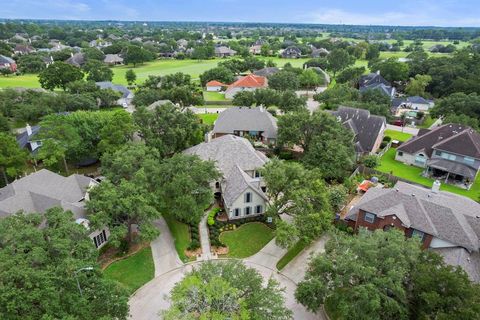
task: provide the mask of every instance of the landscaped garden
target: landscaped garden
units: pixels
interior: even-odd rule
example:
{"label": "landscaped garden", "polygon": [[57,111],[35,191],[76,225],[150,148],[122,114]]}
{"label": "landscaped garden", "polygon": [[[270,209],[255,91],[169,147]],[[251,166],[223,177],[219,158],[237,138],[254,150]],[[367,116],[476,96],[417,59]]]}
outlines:
{"label": "landscaped garden", "polygon": [[122,286],[126,288],[129,292],[131,294],[146,283],[154,278],[154,263],[150,246],[147,246],[136,253],[124,259],[115,262],[108,266],[104,271],[105,277],[116,281]]}
{"label": "landscaped garden", "polygon": [[[385,154],[381,159],[381,164],[376,169],[382,172],[389,173],[395,176],[429,187],[431,187],[434,181],[433,179],[427,178],[421,175],[424,169],[419,167],[411,166],[395,160],[396,149],[392,148],[385,153]],[[480,177],[477,178],[470,190],[461,189],[455,186],[443,183],[441,187],[441,190],[459,194],[470,198],[476,201],[480,200]]]}
{"label": "landscaped garden", "polygon": [[266,225],[260,222],[253,222],[244,224],[237,228],[236,227],[232,228],[232,231],[225,231],[220,234],[219,240],[228,247],[228,254],[225,256],[232,258],[245,258],[253,255],[259,251],[269,242],[274,238],[273,230]]}

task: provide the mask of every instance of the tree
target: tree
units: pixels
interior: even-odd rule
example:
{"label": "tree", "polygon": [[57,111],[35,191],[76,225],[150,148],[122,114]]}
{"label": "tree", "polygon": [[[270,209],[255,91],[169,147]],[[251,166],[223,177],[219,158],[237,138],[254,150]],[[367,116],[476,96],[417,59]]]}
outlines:
{"label": "tree", "polygon": [[19,57],[18,63],[18,67],[22,72],[23,73],[37,73],[42,71],[46,67],[45,63],[40,55],[30,54],[26,55],[23,55]]}
{"label": "tree", "polygon": [[284,113],[291,112],[298,112],[306,109],[306,101],[307,101],[306,97],[299,97],[295,92],[291,90],[287,90],[282,93],[279,94],[279,96],[277,104],[278,108],[284,112]]}
{"label": "tree", "polygon": [[388,81],[392,82],[399,81],[405,81],[408,79],[409,71],[409,65],[405,63],[401,62],[394,58],[391,58],[384,61],[379,62],[375,63],[371,66],[371,70],[378,70],[383,77]]}
{"label": "tree", "polygon": [[[37,319],[128,319],[128,293],[114,282],[105,278],[97,263],[98,252],[88,235],[90,231],[82,225],[75,223],[72,212],[64,212],[59,208],[52,208],[44,214],[20,214],[0,219],[0,284],[0,318],[8,320]],[[92,267],[92,270],[79,271],[87,267]],[[78,292],[77,280],[82,292]]]}
{"label": "tree", "polygon": [[202,74],[200,75],[200,79],[202,86],[205,86],[207,82],[214,80],[215,80],[219,81],[225,84],[229,84],[235,81],[235,76],[233,72],[228,68],[221,66],[218,67],[206,71]]}
{"label": "tree", "polygon": [[17,143],[15,138],[7,133],[0,132],[0,170],[2,173],[4,179],[5,185],[8,184],[7,176],[14,177],[21,173],[21,172],[25,166],[27,158],[27,153],[19,147]]}
{"label": "tree", "polygon": [[431,111],[431,115],[434,117],[447,116],[453,114],[460,115],[462,114],[476,119],[480,119],[480,96],[475,93],[467,94],[461,92],[457,92],[450,95],[439,100]]}
{"label": "tree", "polygon": [[354,163],[355,153],[353,145],[353,137],[351,132],[347,129],[331,115],[323,111],[318,111],[311,115],[307,112],[302,112],[287,114],[281,117],[278,122],[278,144],[290,146],[297,145],[302,147],[304,151],[303,162],[310,167],[315,168],[319,168],[326,179],[343,179]]}
{"label": "tree", "polygon": [[254,269],[248,268],[242,263],[238,261],[227,261],[223,262],[206,262],[187,274],[184,279],[175,285],[170,294],[171,306],[168,310],[163,311],[162,315],[165,320],[188,319],[257,319],[261,320],[274,319],[283,320],[292,319],[292,312],[284,306],[285,299],[282,293],[283,291],[277,282],[271,278],[264,284],[262,276]]}
{"label": "tree", "polygon": [[408,313],[406,306],[407,300],[403,282],[407,275],[410,266],[420,254],[420,248],[418,240],[413,239],[405,240],[403,233],[396,231],[387,232],[379,231],[370,233],[361,230],[356,238],[348,235],[334,235],[334,238],[327,243],[325,254],[315,256],[311,261],[304,281],[300,282],[295,295],[296,299],[312,311],[317,311],[321,305],[326,303],[335,307],[335,311],[344,319],[407,319]]}
{"label": "tree", "polygon": [[379,45],[368,45],[365,56],[366,60],[370,61],[374,60],[379,59],[380,55]]}
{"label": "tree", "polygon": [[133,69],[128,69],[125,74],[125,78],[129,86],[135,83],[137,76],[136,78],[136,74]]}
{"label": "tree", "polygon": [[250,91],[240,91],[235,94],[233,98],[232,103],[234,106],[245,106],[249,107],[256,103],[254,92]]}
{"label": "tree", "polygon": [[421,75],[417,74],[414,78],[410,78],[410,82],[407,85],[405,89],[406,93],[411,96],[420,96],[425,97],[426,95],[425,90],[426,88],[432,80],[432,77],[428,75]]}
{"label": "tree", "polygon": [[277,244],[283,247],[290,247],[298,241],[309,243],[321,235],[330,228],[334,217],[329,202],[327,189],[319,171],[317,170],[306,170],[300,163],[286,162],[278,159],[274,159],[268,162],[262,170],[262,175],[267,187],[267,191],[271,204],[268,208],[267,214],[273,216],[284,214],[293,217],[292,222],[286,222],[281,219],[277,220],[276,239]]}
{"label": "tree", "polygon": [[152,186],[155,186],[155,192],[159,208],[161,212],[170,213],[178,219],[186,222],[190,224],[198,224],[203,216],[205,209],[213,202],[213,196],[210,184],[219,178],[220,176],[213,162],[204,161],[195,156],[176,154],[171,158],[163,160],[160,164],[156,166],[156,170],[152,177]]}
{"label": "tree", "polygon": [[347,51],[344,49],[335,49],[327,56],[328,66],[328,70],[330,70],[333,72],[333,76],[335,77],[337,73],[341,71],[349,66],[354,64],[355,62],[355,58],[349,55]]}
{"label": "tree", "polygon": [[359,78],[364,74],[366,70],[365,67],[352,67],[345,69],[341,72],[338,75],[336,79],[337,83],[347,83],[351,86],[355,86],[359,83]]}
{"label": "tree", "polygon": [[0,112],[0,133],[6,133],[10,132],[10,127],[8,119],[2,114]]}
{"label": "tree", "polygon": [[298,75],[291,71],[282,70],[268,77],[269,84],[269,88],[281,91],[288,90],[296,90],[300,87],[299,79]]}
{"label": "tree", "polygon": [[263,44],[260,49],[261,55],[265,57],[268,57],[271,53],[271,48],[269,44]]}
{"label": "tree", "polygon": [[133,64],[134,69],[138,64],[139,64],[149,60],[149,52],[144,49],[138,46],[134,45],[131,45],[127,47],[125,54],[124,60],[126,64]]}
{"label": "tree", "polygon": [[368,156],[364,156],[361,160],[361,163],[366,166],[364,167],[370,168],[375,168],[379,166],[380,164],[380,160],[378,156],[376,155],[366,155]]}
{"label": "tree", "polygon": [[158,230],[153,223],[155,219],[159,218],[160,214],[153,204],[154,200],[148,188],[148,183],[144,170],[139,170],[131,180],[127,180],[123,179],[116,185],[107,180],[94,188],[90,192],[90,199],[86,205],[92,225],[97,228],[103,226],[109,226],[110,234],[109,242],[114,246],[119,247],[125,240],[129,247],[134,241],[135,230],[134,225],[139,229],[140,240],[145,241],[150,241],[156,238],[159,234]]}
{"label": "tree", "polygon": [[62,62],[55,62],[47,68],[42,71],[39,75],[39,81],[43,89],[52,90],[56,88],[60,88],[65,91],[69,83],[82,79],[83,75],[82,71],[78,68],[69,64]]}
{"label": "tree", "polygon": [[183,111],[172,104],[165,104],[150,111],[143,107],[138,108],[134,113],[134,121],[139,126],[141,135],[145,141],[146,145],[157,149],[162,157],[170,156],[202,141],[203,139],[203,128],[194,113],[189,110]]}
{"label": "tree", "polygon": [[450,123],[460,124],[471,127],[472,128],[478,131],[480,130],[480,120],[476,118],[470,117],[464,114],[458,114],[460,115],[453,114],[449,114],[443,119],[443,123],[447,124]]}
{"label": "tree", "polygon": [[360,91],[346,84],[342,84],[340,85],[336,85],[320,93],[314,95],[314,100],[324,104],[326,109],[333,109],[342,104],[348,101],[358,101],[360,96]]}
{"label": "tree", "polygon": [[87,80],[90,81],[97,82],[108,81],[112,81],[113,77],[113,71],[107,66],[102,62],[97,60],[89,60],[84,67],[84,70],[88,73],[87,76]]}
{"label": "tree", "polygon": [[300,86],[303,88],[309,89],[313,89],[322,84],[323,84],[322,78],[320,76],[317,72],[312,69],[306,69],[300,74],[299,79]]}
{"label": "tree", "polygon": [[85,57],[87,61],[90,61],[95,60],[101,62],[104,60],[105,56],[105,54],[100,50],[96,48],[90,47],[89,48],[85,48],[82,50]]}
{"label": "tree", "polygon": [[102,153],[110,151],[115,150],[123,146],[129,141],[131,141],[135,130],[132,117],[129,113],[123,110],[119,110],[112,113],[100,130],[99,135],[98,151]]}

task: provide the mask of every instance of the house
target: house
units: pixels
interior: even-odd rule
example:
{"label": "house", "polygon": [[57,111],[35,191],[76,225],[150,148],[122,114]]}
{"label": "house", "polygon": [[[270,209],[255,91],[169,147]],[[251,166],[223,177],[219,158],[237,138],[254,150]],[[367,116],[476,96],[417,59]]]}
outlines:
{"label": "house", "polygon": [[85,55],[82,53],[77,53],[73,54],[72,52],[70,59],[69,57],[65,62],[74,66],[79,67],[83,66],[86,62]]}
{"label": "house", "polygon": [[302,56],[302,52],[301,51],[298,47],[294,46],[290,46],[288,47],[282,51],[281,56],[283,58],[291,58],[296,59],[301,57]]}
{"label": "house", "polygon": [[421,111],[427,111],[433,108],[434,104],[433,100],[429,100],[419,96],[412,96],[404,99],[399,98],[394,101],[396,105],[394,105],[394,107],[399,108],[406,108]]}
{"label": "house", "polygon": [[268,199],[265,193],[265,186],[258,170],[264,166],[268,159],[263,153],[254,149],[250,142],[244,138],[232,135],[225,135],[210,141],[199,144],[184,151],[185,154],[196,155],[206,161],[213,161],[222,176],[219,181],[215,182],[212,187],[221,205],[224,209],[229,219],[237,219],[262,214],[264,213],[268,204]]}
{"label": "house", "polygon": [[228,86],[225,92],[225,98],[229,99],[233,99],[236,93],[243,91],[254,91],[260,88],[266,88],[268,85],[268,81],[266,77],[258,76],[252,74],[248,75],[240,78],[236,81]]}
{"label": "house", "polygon": [[379,90],[388,96],[393,99],[396,93],[396,88],[392,87],[390,83],[381,76],[379,71],[361,76],[359,82],[359,89],[361,93],[368,90]]}
{"label": "house", "polygon": [[234,50],[233,50],[226,46],[217,46],[219,47],[215,47],[215,56],[221,58],[234,56],[237,52]]}
{"label": "house", "polygon": [[227,87],[227,85],[215,80],[213,80],[206,83],[206,90],[210,92],[218,92],[222,91],[224,87]]}
{"label": "house", "polygon": [[123,64],[124,60],[120,55],[116,54],[106,54],[103,62],[109,65],[116,65]]}
{"label": "house", "polygon": [[54,61],[54,60],[52,56],[44,56],[43,55],[42,60],[45,63],[46,67],[47,67],[55,62]]}
{"label": "house", "polygon": [[266,67],[258,70],[256,70],[252,73],[257,76],[267,77],[271,75],[275,74],[280,71],[280,69],[276,67]]}
{"label": "house", "polygon": [[326,49],[324,48],[320,48],[318,49],[314,47],[312,49],[311,57],[314,58],[326,57],[330,52]]}
{"label": "house", "polygon": [[[43,169],[17,180],[0,189],[0,218],[8,217],[19,212],[44,214],[48,209],[56,207],[71,211],[77,223],[84,225],[88,228],[88,221],[85,208],[85,203],[88,199],[88,193],[89,189],[99,184],[94,180],[85,176],[76,174],[64,177],[48,170]],[[104,229],[92,231],[90,237],[97,248],[101,248],[106,242],[109,236],[109,232],[107,228],[102,228]]]}
{"label": "house", "polygon": [[255,140],[263,142],[265,144],[273,144],[276,142],[278,129],[277,124],[277,120],[263,107],[252,108],[248,107],[231,107],[220,113],[218,118],[215,122],[212,135],[215,138],[230,134],[237,136],[243,137],[247,136]]}
{"label": "house", "polygon": [[253,45],[249,48],[249,52],[254,55],[260,55],[261,53],[261,51],[262,45],[256,44],[257,45]]}
{"label": "house", "polygon": [[111,89],[115,91],[119,92],[123,95],[121,97],[117,102],[117,103],[125,108],[130,104],[134,96],[133,92],[129,90],[129,89],[122,85],[117,85],[110,82],[105,81],[103,82],[96,82],[96,85],[101,89]]}
{"label": "house", "polygon": [[458,124],[446,124],[430,130],[428,129],[421,129],[416,137],[412,138],[397,148],[395,159],[403,163],[419,167],[425,168],[424,174],[439,179],[441,179],[448,183],[453,183],[461,187],[469,188],[471,184],[477,176],[480,166],[480,134],[469,127]]}
{"label": "house", "polygon": [[17,144],[18,144],[20,148],[25,149],[32,153],[36,153],[41,146],[42,145],[42,141],[37,138],[36,137],[38,133],[40,130],[40,126],[33,126],[33,127],[28,124],[27,124],[24,132],[21,133],[16,136]]}
{"label": "house", "polygon": [[5,69],[10,69],[12,72],[16,72],[17,68],[17,66],[16,62],[12,58],[1,55],[0,56],[0,68],[2,69],[7,68]]}
{"label": "house", "polygon": [[23,55],[31,53],[35,51],[35,49],[29,45],[17,44],[14,49],[14,53],[18,55]]}
{"label": "house", "polygon": [[473,281],[480,282],[480,257],[478,252],[480,247],[480,204],[466,197],[443,191],[439,191],[440,184],[437,180],[431,189],[413,185],[399,181],[392,189],[370,188],[360,200],[347,213],[345,220],[353,229],[366,228],[370,230],[387,230],[394,228],[402,230],[406,237],[418,237],[424,249],[433,250],[445,257],[445,262],[463,267]]}
{"label": "house", "polygon": [[340,122],[354,133],[354,137],[355,149],[358,157],[371,154],[375,154],[379,148],[382,142],[386,128],[386,120],[384,116],[371,115],[368,110],[340,106],[336,111],[332,111],[331,114]]}
{"label": "house", "polygon": [[179,39],[178,41],[177,39],[177,43],[176,41],[178,47],[185,48],[188,46],[188,41],[185,39]]}

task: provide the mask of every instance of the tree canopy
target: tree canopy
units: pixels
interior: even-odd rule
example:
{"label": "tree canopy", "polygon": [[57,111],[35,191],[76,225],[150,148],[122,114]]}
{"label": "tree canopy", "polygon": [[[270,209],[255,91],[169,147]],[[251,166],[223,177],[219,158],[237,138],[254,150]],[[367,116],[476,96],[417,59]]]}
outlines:
{"label": "tree canopy", "polygon": [[44,69],[39,75],[39,81],[42,88],[49,90],[53,90],[56,88],[60,88],[65,91],[69,83],[74,81],[81,80],[84,76],[82,71],[78,68],[69,64],[62,62],[55,62],[48,67]]}
{"label": "tree canopy", "polygon": [[11,177],[15,177],[22,172],[22,169],[26,166],[27,154],[25,150],[20,149],[15,138],[7,133],[0,132],[0,170],[5,183],[8,184],[7,176]]}

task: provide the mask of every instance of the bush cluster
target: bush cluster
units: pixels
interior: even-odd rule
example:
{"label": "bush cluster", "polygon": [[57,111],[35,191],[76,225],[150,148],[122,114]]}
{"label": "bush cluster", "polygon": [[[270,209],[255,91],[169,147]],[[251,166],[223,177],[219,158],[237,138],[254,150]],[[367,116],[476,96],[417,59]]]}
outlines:
{"label": "bush cluster", "polygon": [[199,230],[198,225],[193,224],[191,225],[190,226],[190,231],[191,241],[189,246],[187,249],[191,251],[193,251],[201,247],[200,246]]}

